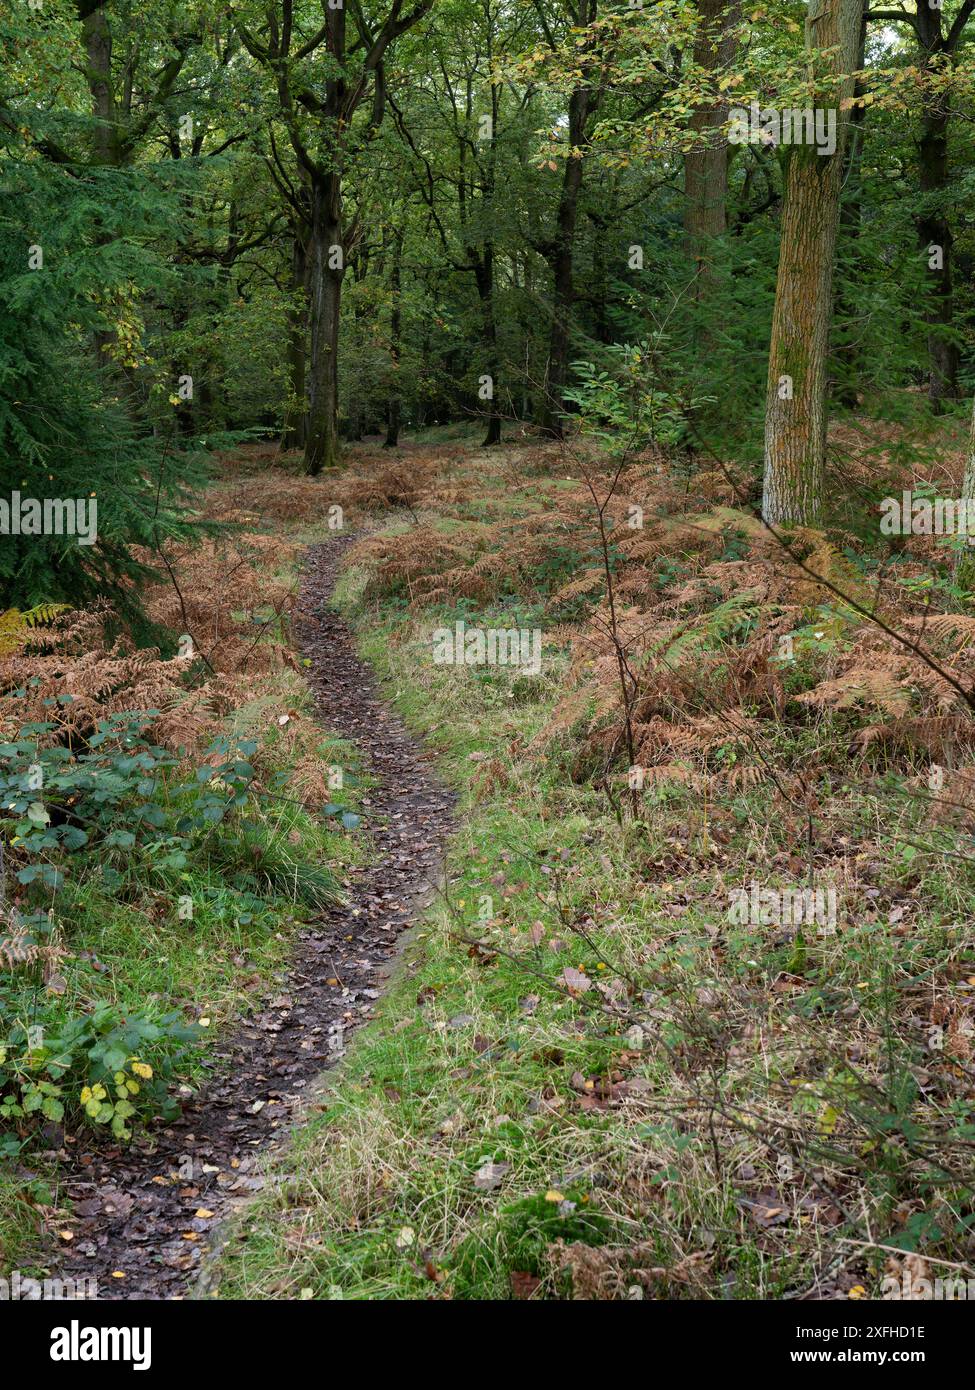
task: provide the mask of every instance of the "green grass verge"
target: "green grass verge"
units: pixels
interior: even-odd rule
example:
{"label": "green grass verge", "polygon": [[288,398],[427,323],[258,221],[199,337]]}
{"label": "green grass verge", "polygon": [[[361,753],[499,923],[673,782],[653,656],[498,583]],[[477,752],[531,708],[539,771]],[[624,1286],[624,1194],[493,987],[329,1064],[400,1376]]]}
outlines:
{"label": "green grass verge", "polygon": [[[876,1286],[886,1255],[837,1243],[857,1236],[863,1209],[887,1242],[906,1251],[934,1247],[951,1259],[967,1250],[966,1187],[939,1166],[937,1133],[961,1139],[972,1122],[968,1103],[926,1105],[916,1081],[926,1042],[908,1012],[930,984],[966,989],[973,954],[960,919],[972,877],[865,850],[861,875],[885,897],[917,891],[926,909],[906,934],[884,915],[843,918],[837,933],[807,936],[727,925],[727,887],[755,874],[766,882],[794,877],[797,829],[760,788],[705,806],[678,784],[662,784],[645,794],[642,821],[618,826],[602,797],[569,777],[572,743],[537,739],[559,692],[561,657],[549,651],[543,676],[529,680],[498,668],[433,668],[429,634],[458,615],[434,612],[417,621],[397,600],[366,612],[364,573],[351,570],[337,596],[400,713],[438,749],[443,775],[460,790],[462,825],[450,850],[446,897],[416,932],[394,987],[296,1133],[285,1180],[250,1207],[220,1268],[219,1296],[234,1298],[474,1298],[600,1296],[779,1298],[837,1262],[854,1297]],[[883,845],[891,807],[839,781],[830,789],[833,824],[856,841],[869,826]],[[612,1006],[628,996],[644,1023],[633,1029]],[[507,605],[501,625],[530,621],[532,612]],[[566,967],[589,982],[574,996],[565,993]],[[938,1217],[925,1212],[921,1194],[937,1194]],[[799,745],[781,750],[787,762],[805,755]]]}

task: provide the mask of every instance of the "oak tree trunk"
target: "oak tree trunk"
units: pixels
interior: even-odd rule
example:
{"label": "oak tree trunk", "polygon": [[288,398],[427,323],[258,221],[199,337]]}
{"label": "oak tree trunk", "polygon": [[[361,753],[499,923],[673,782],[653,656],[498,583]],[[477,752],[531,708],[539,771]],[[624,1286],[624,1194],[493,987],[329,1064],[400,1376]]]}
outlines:
{"label": "oak tree trunk", "polygon": [[778,271],[772,326],[766,404],[763,518],[771,524],[814,525],[818,521],[823,499],[827,429],[827,359],[832,313],[833,275],[848,116],[843,104],[851,98],[864,0],[811,0],[806,22],[806,44],[809,49],[828,50],[823,77],[828,85],[816,105],[836,111],[836,147],[832,154],[821,153],[815,144],[789,146]]}
{"label": "oak tree trunk", "polygon": [[339,460],[338,419],[338,346],[343,266],[340,177],[336,172],[312,179],[309,267],[310,356],[307,377],[309,407],[307,416],[304,463],[307,472],[313,476],[337,465]]}
{"label": "oak tree trunk", "polygon": [[[728,145],[722,127],[727,115],[727,102],[723,98],[697,106],[688,125],[696,138],[684,158],[685,195],[683,224],[685,252],[696,266],[695,299],[703,300],[714,277],[713,254],[716,241],[724,235],[727,226],[726,207],[728,188]],[[737,45],[734,29],[740,18],[740,0],[698,0],[699,24],[694,47],[694,64],[706,71],[715,72],[728,66],[733,60]]]}

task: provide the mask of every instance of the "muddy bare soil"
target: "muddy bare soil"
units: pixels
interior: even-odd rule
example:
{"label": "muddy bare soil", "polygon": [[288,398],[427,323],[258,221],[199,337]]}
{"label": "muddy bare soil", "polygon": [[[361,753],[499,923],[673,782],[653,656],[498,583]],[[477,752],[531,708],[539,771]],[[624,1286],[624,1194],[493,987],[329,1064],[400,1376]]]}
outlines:
{"label": "muddy bare soil", "polygon": [[348,902],[303,931],[296,940],[289,974],[262,1013],[248,1020],[216,1050],[213,1080],[188,1102],[179,1121],[155,1128],[130,1147],[73,1148],[63,1166],[61,1191],[74,1205],[73,1240],[62,1252],[61,1276],[96,1280],[98,1299],[169,1299],[191,1296],[200,1269],[222,1223],[263,1184],[261,1162],[286,1142],[290,1126],[320,1073],[335,1062],[350,1031],[372,1015],[402,935],[437,891],[446,837],[452,826],[453,797],[437,780],[430,759],[378,695],[369,668],[357,657],[349,629],[328,606],[342,553],[351,538],[340,538],[309,550],[301,591],[297,628],[322,726],[357,744],[363,767],[375,777],[359,834],[368,830],[375,851],[370,866],[352,872]]}

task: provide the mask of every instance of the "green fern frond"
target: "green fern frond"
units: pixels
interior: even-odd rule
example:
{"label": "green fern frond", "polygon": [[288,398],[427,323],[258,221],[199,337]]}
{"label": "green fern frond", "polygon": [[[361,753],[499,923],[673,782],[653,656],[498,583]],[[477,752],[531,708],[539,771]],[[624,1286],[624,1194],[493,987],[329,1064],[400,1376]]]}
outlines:
{"label": "green fern frond", "polygon": [[16,649],[28,631],[40,626],[47,626],[59,615],[69,610],[70,605],[62,603],[41,603],[27,610],[12,608],[0,613],[0,655],[6,654]]}
{"label": "green fern frond", "polygon": [[761,614],[762,603],[754,590],[745,590],[731,596],[708,613],[703,615],[694,625],[677,636],[669,638],[662,654],[663,663],[675,669],[689,652],[709,649],[721,644],[736,630],[749,623]]}

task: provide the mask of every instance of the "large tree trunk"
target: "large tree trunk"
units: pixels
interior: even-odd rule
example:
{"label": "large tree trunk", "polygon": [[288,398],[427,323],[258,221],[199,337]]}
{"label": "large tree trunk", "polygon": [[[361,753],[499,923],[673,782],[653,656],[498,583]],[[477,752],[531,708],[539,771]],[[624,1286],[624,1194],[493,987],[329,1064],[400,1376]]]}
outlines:
{"label": "large tree trunk", "polygon": [[313,178],[309,254],[310,336],[311,344],[308,378],[309,406],[304,461],[307,472],[314,476],[338,464],[339,454],[338,427],[338,345],[343,267],[341,204],[341,184],[337,172]]}
{"label": "large tree trunk", "polygon": [[563,395],[567,377],[572,313],[574,306],[573,263],[579,199],[583,178],[583,161],[581,150],[586,140],[586,127],[592,98],[588,89],[577,88],[571,94],[568,112],[568,131],[569,153],[566,159],[556,219],[556,230],[548,259],[553,273],[553,303],[546,386],[542,402],[541,430],[554,438],[561,438],[563,430],[561,416],[565,406]]}
{"label": "large tree trunk", "polygon": [[[948,183],[948,133],[949,111],[948,99],[943,91],[929,97],[922,121],[919,146],[919,181],[921,205],[916,221],[920,248],[933,283],[932,299],[926,314],[928,325],[929,399],[935,411],[940,411],[942,400],[958,396],[958,346],[944,330],[950,329],[953,318],[952,253],[953,236],[946,216],[945,201]],[[919,2],[917,9],[917,25],[922,46],[928,56],[942,50],[941,10]]]}
{"label": "large tree trunk", "polygon": [[829,86],[817,104],[837,112],[836,148],[832,154],[820,154],[815,145],[797,145],[789,148],[775,304],[773,313],[766,406],[763,518],[771,524],[812,525],[819,520],[824,485],[827,426],[827,359],[832,312],[833,273],[839,214],[839,201],[848,119],[842,103],[851,97],[864,0],[812,0],[806,22],[806,47],[830,51],[823,76]]}
{"label": "large tree trunk", "polygon": [[[696,107],[688,125],[696,138],[684,158],[685,192],[683,225],[685,252],[696,266],[695,299],[703,300],[713,278],[713,253],[715,244],[725,233],[727,224],[726,209],[728,186],[728,143],[721,128],[727,116],[727,102],[724,98]],[[693,55],[695,65],[710,73],[719,71],[733,61],[737,45],[735,28],[740,18],[740,0],[696,0],[700,17]]]}
{"label": "large tree trunk", "polygon": [[308,323],[307,290],[307,258],[305,244],[307,228],[296,223],[292,226],[292,299],[288,311],[287,367],[291,401],[285,417],[280,444],[281,451],[305,448],[307,405],[305,378]]}
{"label": "large tree trunk", "polygon": [[112,37],[105,9],[103,5],[88,15],[84,22],[84,35],[87,63],[86,76],[91,96],[95,124],[92,153],[95,164],[114,166],[121,163],[118,122],[112,77]]}

